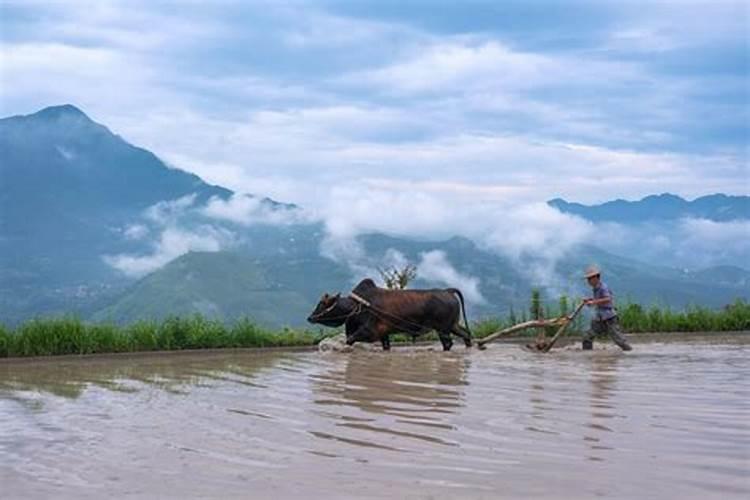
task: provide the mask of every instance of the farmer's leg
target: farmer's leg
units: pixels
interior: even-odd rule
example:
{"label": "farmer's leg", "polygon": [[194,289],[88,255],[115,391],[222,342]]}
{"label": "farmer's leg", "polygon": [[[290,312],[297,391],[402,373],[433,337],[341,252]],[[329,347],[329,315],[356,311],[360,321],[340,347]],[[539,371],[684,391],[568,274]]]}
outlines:
{"label": "farmer's leg", "polygon": [[629,351],[633,349],[632,348],[627,341],[623,333],[621,326],[619,325],[619,321],[617,317],[614,317],[606,322],[607,330],[609,335],[612,339],[619,347],[625,351]]}
{"label": "farmer's leg", "polygon": [[585,350],[589,350],[593,348],[593,341],[595,336],[600,333],[604,330],[604,326],[601,321],[595,318],[591,320],[590,329],[583,334],[582,348]]}

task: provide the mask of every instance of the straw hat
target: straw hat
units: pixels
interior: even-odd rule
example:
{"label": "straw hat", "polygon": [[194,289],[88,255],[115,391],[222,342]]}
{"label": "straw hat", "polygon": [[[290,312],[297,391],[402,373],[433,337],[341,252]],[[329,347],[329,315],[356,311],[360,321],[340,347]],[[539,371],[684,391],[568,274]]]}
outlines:
{"label": "straw hat", "polygon": [[596,265],[591,265],[585,270],[584,274],[584,278],[588,279],[588,278],[602,274],[600,268]]}

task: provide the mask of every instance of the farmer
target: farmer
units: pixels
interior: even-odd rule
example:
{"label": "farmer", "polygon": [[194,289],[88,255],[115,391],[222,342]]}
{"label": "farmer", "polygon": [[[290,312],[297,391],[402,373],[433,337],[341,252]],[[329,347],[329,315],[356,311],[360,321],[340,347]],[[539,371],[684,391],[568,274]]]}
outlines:
{"label": "farmer", "polygon": [[593,288],[593,297],[584,299],[584,304],[596,307],[595,315],[591,322],[590,330],[583,335],[582,349],[590,351],[593,347],[593,340],[596,335],[607,332],[614,342],[624,351],[629,351],[633,349],[628,343],[622,332],[614,305],[614,298],[612,292],[605,283],[601,281],[601,271],[597,266],[593,265],[587,268],[584,275],[588,283]]}

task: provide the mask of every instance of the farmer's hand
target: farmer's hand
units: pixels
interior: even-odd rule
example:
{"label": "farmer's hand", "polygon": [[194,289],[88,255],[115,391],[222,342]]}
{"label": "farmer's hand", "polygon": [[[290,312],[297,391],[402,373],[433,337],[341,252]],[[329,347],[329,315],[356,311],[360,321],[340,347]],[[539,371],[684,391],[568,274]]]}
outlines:
{"label": "farmer's hand", "polygon": [[593,298],[584,298],[582,301],[584,305],[590,306],[591,304],[594,300]]}

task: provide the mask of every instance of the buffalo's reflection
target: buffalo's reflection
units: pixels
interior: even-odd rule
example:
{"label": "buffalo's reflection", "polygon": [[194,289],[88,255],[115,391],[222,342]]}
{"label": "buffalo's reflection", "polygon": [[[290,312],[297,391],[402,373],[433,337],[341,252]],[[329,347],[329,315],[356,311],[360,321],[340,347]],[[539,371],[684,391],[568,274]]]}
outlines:
{"label": "buffalo's reflection", "polygon": [[380,414],[406,418],[420,418],[426,420],[441,420],[436,415],[453,413],[463,404],[461,387],[467,384],[466,373],[469,363],[468,358],[463,356],[441,355],[436,353],[410,354],[358,354],[347,357],[327,373],[313,376],[315,390],[319,395],[315,402],[320,405],[343,405],[357,408],[368,414]]}
{"label": "buffalo's reflection", "polygon": [[258,385],[252,380],[260,370],[273,367],[290,353],[255,353],[245,352],[223,353],[191,353],[72,358],[0,363],[0,397],[15,399],[19,391],[38,391],[74,399],[80,397],[88,387],[94,386],[122,392],[135,392],[144,386],[157,388],[171,393],[186,393],[190,387],[210,385],[215,381],[227,381],[250,385]]}
{"label": "buffalo's reflection", "polygon": [[455,414],[464,404],[463,386],[467,385],[466,377],[469,361],[465,356],[427,353],[358,353],[342,358],[327,372],[311,376],[319,414],[328,418],[336,430],[310,433],[319,438],[355,444],[361,447],[375,447],[401,452],[418,445],[458,446],[457,442],[448,437],[456,422]]}

